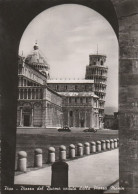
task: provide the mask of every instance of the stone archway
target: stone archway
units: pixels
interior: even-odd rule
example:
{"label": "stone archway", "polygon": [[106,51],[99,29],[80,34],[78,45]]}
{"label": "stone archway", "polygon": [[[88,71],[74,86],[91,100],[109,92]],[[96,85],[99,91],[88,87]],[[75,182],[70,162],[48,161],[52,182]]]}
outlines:
{"label": "stone archway", "polygon": [[[68,3],[80,4],[93,9],[105,17],[110,23],[119,39],[120,55],[120,61],[119,74],[120,78],[119,87],[119,122],[120,154],[120,184],[126,188],[125,194],[132,193],[137,193],[138,189],[138,161],[137,147],[138,143],[138,129],[137,123],[133,120],[138,111],[137,106],[132,106],[137,103],[138,89],[138,33],[137,35],[138,27],[138,0],[126,0],[122,1],[118,0],[56,0],[20,0],[22,1],[5,0],[2,4],[1,18],[2,40],[4,46],[3,47],[1,61],[2,72],[1,81],[2,85],[1,90],[2,117],[2,121],[1,125],[3,138],[1,146],[5,148],[3,152],[3,158],[2,180],[4,185],[8,185],[13,184],[14,170],[14,163],[15,147],[16,123],[17,91],[17,73],[18,51],[19,42],[24,30],[32,19],[38,14],[44,10],[53,6]],[[132,123],[128,126],[128,120]]]}

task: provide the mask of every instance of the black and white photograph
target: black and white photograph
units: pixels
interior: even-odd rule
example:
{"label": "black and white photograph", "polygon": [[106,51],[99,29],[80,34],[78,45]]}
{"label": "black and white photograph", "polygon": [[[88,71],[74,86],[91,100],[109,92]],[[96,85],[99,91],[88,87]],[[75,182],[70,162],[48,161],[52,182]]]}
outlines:
{"label": "black and white photograph", "polygon": [[5,0],[1,5],[1,38],[3,47],[2,51],[1,64],[0,110],[1,130],[1,189],[2,193],[11,193],[15,194],[34,193],[62,193],[109,194],[113,193],[128,194],[138,194],[138,96],[138,32],[138,0],[50,0]]}

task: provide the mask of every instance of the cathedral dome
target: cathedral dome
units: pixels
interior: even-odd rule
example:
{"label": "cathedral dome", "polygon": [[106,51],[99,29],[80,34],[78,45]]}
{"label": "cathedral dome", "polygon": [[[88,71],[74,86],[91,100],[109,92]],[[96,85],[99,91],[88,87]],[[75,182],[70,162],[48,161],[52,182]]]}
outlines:
{"label": "cathedral dome", "polygon": [[39,48],[37,43],[36,42],[33,48],[33,51],[26,57],[25,62],[25,63],[31,66],[42,73],[43,74],[47,77],[49,77],[49,72],[48,72],[49,70],[49,66],[45,58],[39,49]]}

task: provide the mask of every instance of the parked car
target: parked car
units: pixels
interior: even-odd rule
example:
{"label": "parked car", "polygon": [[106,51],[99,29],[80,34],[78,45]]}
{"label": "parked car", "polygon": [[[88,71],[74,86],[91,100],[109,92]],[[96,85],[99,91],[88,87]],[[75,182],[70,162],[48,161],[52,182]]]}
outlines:
{"label": "parked car", "polygon": [[57,130],[60,132],[64,132],[62,131],[67,132],[71,132],[71,131],[69,127],[65,126],[66,127],[60,128]]}
{"label": "parked car", "polygon": [[93,128],[89,128],[82,131],[85,132],[92,132],[96,133],[97,131],[97,130]]}

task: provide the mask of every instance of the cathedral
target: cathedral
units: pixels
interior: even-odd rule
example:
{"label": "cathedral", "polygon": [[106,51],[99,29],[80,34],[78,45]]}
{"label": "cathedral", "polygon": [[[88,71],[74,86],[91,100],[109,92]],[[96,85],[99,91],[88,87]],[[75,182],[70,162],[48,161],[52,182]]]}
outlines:
{"label": "cathedral", "polygon": [[104,109],[106,90],[106,84],[108,68],[109,67],[105,66],[106,56],[97,54],[98,55],[89,55],[89,64],[86,69],[85,79],[80,80],[62,79],[50,79],[50,67],[45,58],[42,54],[38,47],[37,43],[33,46],[33,50],[25,59],[23,56],[19,56],[18,61],[18,94],[17,117],[17,127],[28,127],[55,128],[59,128],[64,126],[75,127],[91,127],[97,129],[103,128],[103,123]]}

